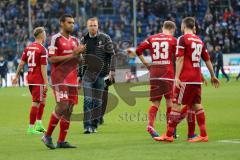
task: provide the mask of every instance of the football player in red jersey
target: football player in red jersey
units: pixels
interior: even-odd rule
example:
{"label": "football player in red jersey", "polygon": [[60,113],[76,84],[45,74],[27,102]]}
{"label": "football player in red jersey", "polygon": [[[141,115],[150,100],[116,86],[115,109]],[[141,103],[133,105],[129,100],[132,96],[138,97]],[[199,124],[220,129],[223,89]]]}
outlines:
{"label": "football player in red jersey", "polygon": [[45,130],[41,122],[42,117],[45,104],[45,100],[46,96],[48,80],[47,77],[47,71],[46,67],[47,63],[47,53],[45,48],[43,45],[46,39],[46,33],[43,27],[38,27],[34,29],[33,33],[35,40],[34,42],[30,44],[24,49],[21,60],[17,69],[15,78],[14,78],[12,82],[14,86],[18,83],[18,79],[21,71],[25,64],[27,64],[28,68],[28,73],[27,80],[32,97],[32,105],[30,113],[30,122],[29,127],[27,131],[30,134],[41,134],[41,132],[45,132]]}
{"label": "football player in red jersey", "polygon": [[190,139],[189,142],[207,142],[208,138],[206,130],[205,118],[205,114],[201,102],[201,86],[202,80],[200,62],[201,57],[204,61],[210,73],[211,77],[211,82],[216,88],[219,87],[219,81],[214,74],[213,68],[210,59],[209,55],[206,48],[204,44],[200,38],[194,34],[195,26],[195,19],[191,17],[186,17],[182,22],[181,29],[184,34],[178,38],[176,55],[177,57],[176,64],[175,87],[174,92],[173,107],[170,113],[170,118],[167,133],[159,137],[155,137],[155,140],[162,141],[173,142],[173,133],[176,127],[179,123],[181,119],[181,104],[184,105],[192,106],[195,111],[198,124],[200,131],[200,136]]}
{"label": "football player in red jersey", "polygon": [[[185,105],[182,107],[181,114],[183,115],[182,118],[183,120],[186,116],[188,127],[188,131],[187,140],[189,140],[196,137],[198,135],[196,134],[195,133],[195,125],[196,117],[195,112],[192,106],[189,106]],[[196,34],[199,32],[199,28],[197,23],[195,23],[194,34],[198,35]],[[207,87],[207,81],[204,77],[202,73],[202,81]]]}
{"label": "football player in red jersey", "polygon": [[[73,107],[78,101],[78,94],[77,90],[78,86],[77,72],[79,55],[85,50],[85,45],[79,45],[78,39],[70,35],[74,30],[74,19],[71,15],[65,14],[60,18],[60,23],[61,31],[58,33],[52,36],[48,54],[51,65],[51,78],[54,95],[55,95],[56,105],[55,109],[51,115],[49,124],[47,130],[45,134],[42,138],[42,140],[47,147],[51,149],[60,148],[76,148],[76,147],[65,141],[66,136],[70,125],[70,118],[72,113]],[[60,121],[60,131],[56,147],[52,141],[51,137],[54,130],[58,123]]]}
{"label": "football player in red jersey", "polygon": [[[156,34],[151,36],[139,45],[136,52],[143,64],[149,69],[150,77],[150,101],[152,101],[152,104],[149,109],[148,114],[149,121],[148,123],[147,130],[153,138],[159,136],[157,132],[155,131],[154,127],[154,123],[160,104],[163,95],[166,99],[167,111],[166,115],[168,120],[172,105],[172,91],[174,76],[174,57],[176,46],[177,41],[175,37],[173,37],[176,27],[175,23],[171,21],[165,21],[162,29],[162,33]],[[142,54],[145,49],[150,49],[152,61],[151,65],[147,63]]]}

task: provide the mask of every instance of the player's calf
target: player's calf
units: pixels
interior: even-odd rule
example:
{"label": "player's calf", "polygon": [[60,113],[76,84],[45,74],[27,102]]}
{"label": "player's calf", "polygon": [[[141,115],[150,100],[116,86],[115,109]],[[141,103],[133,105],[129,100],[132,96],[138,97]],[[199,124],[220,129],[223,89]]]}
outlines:
{"label": "player's calf", "polygon": [[160,135],[155,131],[154,126],[154,121],[155,121],[158,110],[159,102],[157,103],[156,101],[154,104],[154,101],[152,106],[150,106],[148,113],[148,122],[147,131],[152,137],[156,137]]}
{"label": "player's calf", "polygon": [[36,117],[35,130],[41,132],[46,132],[46,130],[43,125],[42,122],[42,117],[45,105],[44,101],[43,103],[42,101],[39,105],[38,110]]}
{"label": "player's calf", "polygon": [[206,126],[205,117],[205,113],[202,106],[200,105],[202,104],[195,104],[194,107],[195,105],[194,109],[195,108],[196,117],[200,131],[200,136],[203,137],[207,137]]}
{"label": "player's calf", "polygon": [[35,130],[35,129],[34,125],[35,127],[37,113],[39,109],[39,103],[37,102],[32,102],[32,106],[30,111],[29,120],[29,126],[27,130],[27,133],[30,134],[43,134],[37,130]]}
{"label": "player's calf", "polygon": [[176,107],[177,105],[175,104],[175,108],[171,110],[170,114],[169,119],[168,127],[166,135],[169,137],[172,137],[174,134],[175,129],[176,131],[176,127],[180,122],[182,120],[181,115],[181,109],[180,111],[176,109],[179,109]]}
{"label": "player's calf", "polygon": [[63,109],[63,115],[60,121],[60,131],[58,140],[57,144],[57,148],[76,148],[76,147],[71,145],[67,142],[65,141],[68,131],[70,124],[70,118],[72,113],[73,107],[73,105],[68,105],[67,108],[66,107],[64,111]]}
{"label": "player's calf", "polygon": [[42,102],[39,104],[38,111],[36,117],[37,122],[38,121],[41,121],[42,119],[43,114],[45,106],[45,104],[46,103]]}
{"label": "player's calf", "polygon": [[187,115],[188,113],[187,117],[188,131],[188,139],[191,139],[196,137],[198,135],[196,134],[195,133],[195,127],[196,123],[195,125],[196,118],[195,111],[191,108],[193,107],[189,107],[188,111]]}

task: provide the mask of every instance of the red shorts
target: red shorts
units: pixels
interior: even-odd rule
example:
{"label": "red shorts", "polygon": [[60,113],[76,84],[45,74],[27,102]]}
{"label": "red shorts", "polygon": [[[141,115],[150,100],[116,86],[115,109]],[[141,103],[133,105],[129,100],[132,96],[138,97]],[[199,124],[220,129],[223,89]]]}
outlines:
{"label": "red shorts", "polygon": [[172,69],[167,65],[152,65],[149,72],[150,72],[150,101],[154,101],[159,100],[160,102],[162,98],[164,95],[165,99],[172,99],[173,95],[172,96],[173,88],[173,81],[169,80],[172,79],[173,79],[174,75],[173,68]]}
{"label": "red shorts", "polygon": [[176,87],[175,86],[174,93],[173,103],[179,104],[192,106],[194,104],[201,104],[201,85],[195,84],[185,84],[184,86],[179,89]]}
{"label": "red shorts", "polygon": [[153,101],[157,101],[157,100],[161,101],[161,100],[164,95],[165,99],[172,99],[173,95],[173,83],[172,81],[164,80],[159,80],[155,79],[157,80],[150,80],[150,99],[148,100]]}
{"label": "red shorts", "polygon": [[60,85],[56,86],[53,86],[53,90],[56,102],[66,102],[72,104],[77,104],[78,102],[78,87],[74,86]]}
{"label": "red shorts", "polygon": [[46,93],[44,91],[44,86],[34,85],[29,85],[29,89],[31,93],[32,97],[32,102],[41,102],[45,99],[43,98],[46,98]]}

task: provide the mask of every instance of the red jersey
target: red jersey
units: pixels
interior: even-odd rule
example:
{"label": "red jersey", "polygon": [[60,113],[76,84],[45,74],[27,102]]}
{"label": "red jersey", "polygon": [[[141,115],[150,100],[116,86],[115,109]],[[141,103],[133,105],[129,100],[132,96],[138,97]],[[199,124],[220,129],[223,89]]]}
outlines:
{"label": "red jersey", "polygon": [[47,57],[46,53],[47,53],[46,49],[42,44],[35,42],[33,42],[24,49],[21,60],[28,64],[28,71],[27,80],[29,85],[33,84],[37,85],[38,84],[40,85],[44,84],[44,80],[42,76],[41,67],[41,65],[47,65]]}
{"label": "red jersey", "polygon": [[[51,77],[52,83],[53,85],[62,84],[73,86],[78,85],[77,76],[77,72],[78,64],[75,58],[70,60],[58,63],[55,63],[51,64]],[[61,33],[56,33],[58,34],[53,35],[51,39],[51,43],[49,47],[49,51],[48,55],[49,57],[54,56],[66,56],[70,54],[72,54],[74,48],[76,48],[79,44],[79,40],[76,38],[72,36],[71,36],[68,38],[64,37]]]}
{"label": "red jersey", "polygon": [[[149,49],[150,51],[153,64],[151,67],[150,72],[155,72],[153,73],[149,73],[154,77],[168,78],[173,79],[174,77],[174,66],[173,62],[175,54],[176,48],[177,39],[171,35],[167,35],[162,33],[159,34],[153,35],[151,36],[139,45],[136,51],[137,55],[141,55],[144,50]],[[161,72],[160,68],[165,69],[161,71],[165,73],[159,73]]]}
{"label": "red jersey", "polygon": [[198,82],[196,83],[202,82],[201,74],[201,70],[200,63],[201,57],[204,61],[208,61],[210,58],[210,57],[206,48],[202,40],[197,36],[193,34],[186,34],[178,38],[177,44],[177,48],[176,55],[178,57],[184,56],[184,58],[183,67],[179,79],[183,82]]}

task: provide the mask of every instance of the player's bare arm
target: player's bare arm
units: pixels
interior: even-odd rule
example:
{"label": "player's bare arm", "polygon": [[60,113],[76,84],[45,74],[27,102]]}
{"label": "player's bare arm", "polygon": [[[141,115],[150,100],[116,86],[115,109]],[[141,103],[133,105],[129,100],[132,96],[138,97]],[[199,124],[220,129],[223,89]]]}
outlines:
{"label": "player's bare arm", "polygon": [[44,81],[45,87],[44,88],[44,92],[47,92],[48,89],[47,88],[48,81],[47,74],[47,65],[41,65],[41,73]]}
{"label": "player's bare arm", "polygon": [[181,86],[181,82],[179,78],[182,70],[183,66],[184,57],[182,55],[180,58],[179,56],[176,60],[176,72],[175,79],[176,87],[180,88]]}
{"label": "player's bare arm", "polygon": [[71,54],[64,56],[55,56],[49,57],[49,61],[52,63],[58,63],[69,60],[75,57],[75,55]]}
{"label": "player's bare arm", "polygon": [[136,53],[139,58],[144,65],[149,69],[150,68],[150,64],[148,63],[147,62],[144,57],[142,53],[143,51],[149,49],[149,42],[146,40],[140,44],[136,50]]}
{"label": "player's bare arm", "polygon": [[146,66],[148,70],[150,69],[150,65],[145,59],[143,55],[140,55],[138,56],[142,63]]}
{"label": "player's bare arm", "polygon": [[212,64],[210,60],[206,61],[205,63],[210,73],[211,77],[211,81],[212,85],[216,88],[218,88],[220,84],[220,82],[215,75],[214,72]]}
{"label": "player's bare arm", "polygon": [[53,56],[49,57],[49,61],[52,63],[58,63],[69,60],[73,58],[79,57],[79,55],[85,52],[86,46],[84,45],[79,45],[78,47],[73,50],[72,54],[71,54],[64,56]]}
{"label": "player's bare arm", "polygon": [[23,61],[21,61],[18,66],[16,73],[16,75],[12,81],[12,84],[15,85],[18,83],[18,79],[21,71],[23,68],[25,64],[25,62]]}
{"label": "player's bare arm", "polygon": [[109,71],[109,77],[111,81],[113,81],[116,74],[115,75],[115,71]]}

